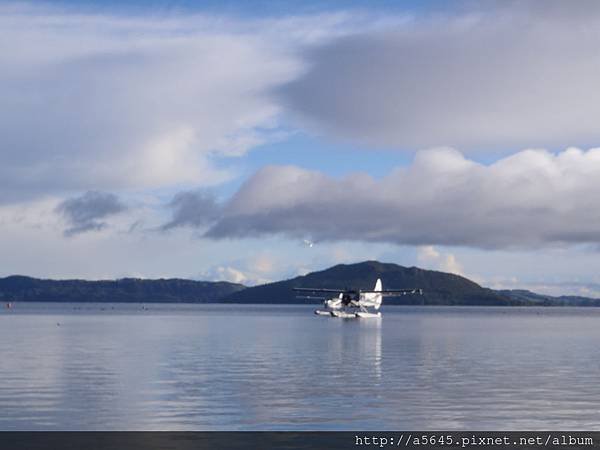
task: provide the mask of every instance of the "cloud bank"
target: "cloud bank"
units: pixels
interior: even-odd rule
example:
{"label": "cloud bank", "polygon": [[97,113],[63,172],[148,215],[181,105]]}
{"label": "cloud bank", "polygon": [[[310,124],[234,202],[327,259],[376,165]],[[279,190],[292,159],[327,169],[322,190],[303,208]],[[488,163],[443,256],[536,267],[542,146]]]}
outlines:
{"label": "cloud bank", "polygon": [[466,151],[474,149],[557,148],[593,146],[600,138],[596,117],[600,116],[600,62],[595,54],[600,42],[600,6],[585,1],[574,6],[550,0],[543,8],[532,2],[510,2],[439,16],[378,15],[354,11],[263,19],[238,19],[203,15],[127,16],[75,12],[64,9],[12,4],[0,8],[0,94],[3,106],[0,116],[0,203],[49,194],[92,189],[116,191],[215,185],[233,176],[230,166],[214,164],[214,158],[238,156],[280,134],[280,126],[314,130],[346,140],[400,149],[447,145]]}
{"label": "cloud bank", "polygon": [[533,247],[551,245],[600,242],[600,148],[584,151],[574,148],[555,154],[541,150],[525,150],[486,166],[469,159],[453,148],[442,148],[418,152],[411,166],[396,169],[380,181],[360,172],[337,180],[317,171],[310,171],[294,166],[267,166],[246,182],[224,207],[221,217],[205,234],[212,238],[240,238],[278,234],[297,239],[308,237],[315,241],[351,240],[416,245],[440,245],[490,248]]}
{"label": "cloud bank", "polygon": [[65,8],[13,3],[0,6],[0,95],[2,106],[0,115],[0,203],[17,202],[46,195],[92,189],[118,191],[216,185],[235,176],[230,166],[215,163],[215,159],[242,156],[250,149],[281,137],[282,129],[291,125],[282,123],[283,106],[273,92],[280,86],[299,76],[306,66],[302,53],[305,49],[351,33],[358,27],[364,30],[386,28],[393,20],[382,21],[367,14],[351,14],[343,12],[269,18],[241,18],[203,14],[153,14],[128,15],[76,10]]}
{"label": "cloud bank", "polygon": [[209,224],[219,218],[220,214],[220,206],[213,195],[207,192],[199,191],[187,191],[177,193],[168,205],[172,212],[172,220],[160,227],[164,230],[185,226],[198,227]]}
{"label": "cloud bank", "polygon": [[213,166],[211,158],[241,155],[248,149],[269,139],[279,108],[268,93],[271,88],[289,80],[298,71],[299,65],[294,55],[285,52],[281,43],[272,44],[266,36],[235,22],[202,16],[188,17],[132,17],[74,13],[63,10],[12,5],[0,7],[0,95],[2,102],[0,113],[0,203],[59,191],[89,189],[141,189],[182,184],[209,185],[228,179],[230,172]]}
{"label": "cloud bank", "polygon": [[401,149],[418,149],[436,146],[450,146],[470,151],[479,150],[514,151],[529,147],[558,149],[572,146],[589,147],[599,142],[600,91],[597,86],[600,75],[600,59],[596,56],[600,45],[600,7],[597,2],[564,2],[551,0],[542,2],[488,2],[459,14],[416,18],[391,30],[350,35],[313,49],[305,54],[311,69],[279,90],[281,99],[302,125],[323,134],[350,141]]}

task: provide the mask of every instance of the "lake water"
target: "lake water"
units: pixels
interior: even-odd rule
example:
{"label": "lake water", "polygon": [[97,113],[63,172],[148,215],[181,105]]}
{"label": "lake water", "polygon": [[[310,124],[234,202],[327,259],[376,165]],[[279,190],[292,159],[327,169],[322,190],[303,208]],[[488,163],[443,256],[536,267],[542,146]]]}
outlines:
{"label": "lake water", "polygon": [[587,429],[600,430],[600,308],[387,307],[381,320],[345,320],[313,316],[311,306],[159,305],[117,304],[17,304],[13,309],[0,311],[0,430],[330,430],[403,429]]}

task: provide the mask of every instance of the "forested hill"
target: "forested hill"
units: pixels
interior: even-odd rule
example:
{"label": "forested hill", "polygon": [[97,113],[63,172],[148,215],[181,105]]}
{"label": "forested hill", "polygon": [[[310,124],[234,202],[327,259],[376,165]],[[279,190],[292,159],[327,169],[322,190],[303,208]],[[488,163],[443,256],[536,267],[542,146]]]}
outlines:
{"label": "forested hill", "polygon": [[525,302],[530,305],[545,306],[600,306],[600,299],[580,296],[565,295],[561,296],[554,296],[539,294],[526,290],[503,290],[498,292],[501,294],[522,302]]}
{"label": "forested hill", "polygon": [[528,303],[483,287],[463,277],[453,274],[373,261],[367,261],[355,264],[340,264],[325,270],[286,280],[245,289],[226,296],[225,301],[235,303],[290,303],[307,302],[307,300],[297,300],[295,291],[291,290],[295,287],[338,288],[349,288],[372,289],[377,278],[381,278],[385,289],[421,288],[424,295],[410,295],[399,297],[386,297],[384,304],[468,305],[520,305]]}
{"label": "forested hill", "polygon": [[130,278],[115,280],[90,281],[82,280],[49,280],[20,276],[11,276],[0,279],[0,300],[5,301],[38,301],[61,302],[190,302],[199,303],[214,302],[246,287],[244,285],[226,282],[217,282],[197,281],[181,279],[158,279],[154,280]]}
{"label": "forested hill", "polygon": [[68,302],[160,302],[174,303],[179,302],[204,303],[263,303],[272,304],[317,303],[316,299],[298,298],[293,287],[372,289],[377,279],[382,278],[384,289],[423,289],[423,295],[408,295],[400,297],[386,297],[383,304],[428,305],[557,306],[600,306],[600,299],[570,296],[554,297],[523,290],[512,290],[497,291],[483,287],[465,277],[448,273],[373,261],[353,264],[342,264],[295,278],[248,288],[240,284],[221,281],[215,282],[180,279],[145,279],[127,278],[115,280],[88,281],[84,280],[50,280],[19,276],[0,277],[0,302],[29,301]]}

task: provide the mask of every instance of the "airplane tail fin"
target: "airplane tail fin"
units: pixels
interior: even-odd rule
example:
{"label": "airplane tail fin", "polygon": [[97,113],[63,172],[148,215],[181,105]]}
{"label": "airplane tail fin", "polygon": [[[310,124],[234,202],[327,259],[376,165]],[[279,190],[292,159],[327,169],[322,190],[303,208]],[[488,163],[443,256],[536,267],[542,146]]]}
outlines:
{"label": "airplane tail fin", "polygon": [[377,279],[374,289],[375,292],[364,293],[365,298],[365,302],[367,306],[372,306],[377,310],[381,307],[383,297],[380,291],[382,291],[382,284],[381,279]]}
{"label": "airplane tail fin", "polygon": [[375,308],[377,311],[380,307],[382,303],[382,294],[380,293],[382,290],[382,282],[380,278],[378,278],[376,282],[374,290],[379,292],[378,293],[374,293],[374,298]]}
{"label": "airplane tail fin", "polygon": [[378,278],[375,285],[374,290],[375,291],[382,291],[382,283],[380,278]]}

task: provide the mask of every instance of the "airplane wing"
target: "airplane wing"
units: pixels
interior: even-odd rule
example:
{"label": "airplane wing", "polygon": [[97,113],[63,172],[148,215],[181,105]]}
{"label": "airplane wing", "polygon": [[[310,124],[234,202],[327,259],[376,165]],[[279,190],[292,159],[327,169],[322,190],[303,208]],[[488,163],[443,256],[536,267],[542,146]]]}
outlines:
{"label": "airplane wing", "polygon": [[408,289],[403,289],[385,290],[379,291],[365,290],[361,290],[361,293],[379,293],[385,296],[391,296],[412,295],[410,294],[418,295],[422,295],[423,291],[422,289],[414,288],[410,288]]}
{"label": "airplane wing", "polygon": [[335,293],[350,292],[344,289],[338,289],[318,288],[293,288],[294,291],[307,292],[318,292],[331,293]]}
{"label": "airplane wing", "polygon": [[371,290],[361,290],[357,291],[355,290],[341,289],[319,288],[293,288],[294,291],[304,292],[308,292],[317,293],[317,292],[328,293],[380,293],[385,296],[389,296],[404,295],[413,294],[422,295],[422,289],[413,288],[405,289],[383,290],[379,291]]}

